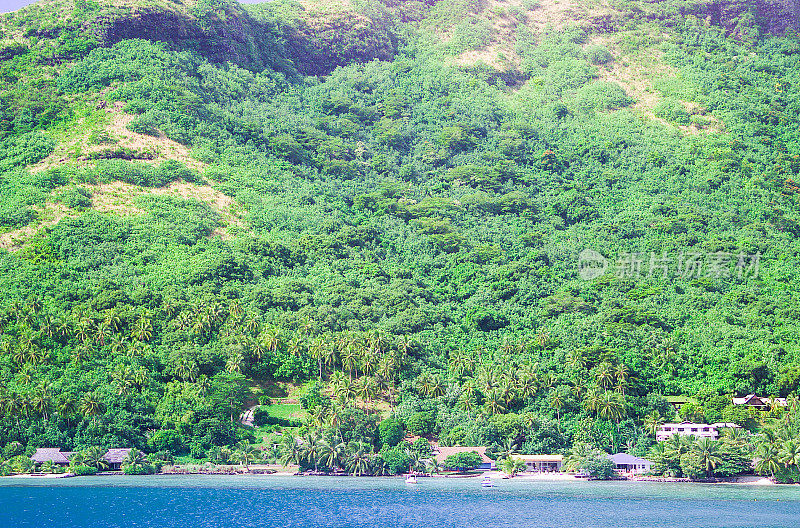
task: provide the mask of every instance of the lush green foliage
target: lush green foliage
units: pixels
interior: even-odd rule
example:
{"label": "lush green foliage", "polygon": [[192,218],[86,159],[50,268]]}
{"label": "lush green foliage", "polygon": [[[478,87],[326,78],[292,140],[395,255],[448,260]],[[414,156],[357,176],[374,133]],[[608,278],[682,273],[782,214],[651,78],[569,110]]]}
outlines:
{"label": "lush green foliage", "polygon": [[[29,227],[35,233],[18,252],[0,251],[0,404],[0,442],[79,449],[102,446],[220,457],[220,448],[255,438],[237,423],[240,413],[274,380],[306,384],[299,398],[309,417],[303,424],[258,408],[256,423],[300,428],[333,458],[287,446],[288,459],[307,468],[396,473],[406,462],[398,428],[448,444],[500,446],[510,441],[524,452],[566,452],[575,445],[645,454],[653,442],[649,424],[672,419],[670,406],[658,394],[695,395],[692,417],[734,420],[756,431],[765,424],[729,405],[731,394],[791,394],[800,383],[798,316],[798,213],[800,53],[795,36],[737,39],[661,1],[647,17],[636,10],[630,19],[671,34],[662,51],[679,76],[656,84],[662,97],[654,115],[682,126],[702,121],[689,99],[725,125],[715,132],[687,135],[637,114],[623,88],[597,76],[613,58],[578,28],[538,33],[521,24],[514,35],[521,64],[513,76],[443,63],[434,31],[454,27],[449,53],[487,45],[489,26],[474,16],[484,4],[454,0],[396,8],[373,2],[311,23],[296,5],[271,1],[245,14],[226,2],[198,2],[189,35],[217,35],[225,23],[219,13],[241,13],[251,51],[234,50],[222,63],[215,39],[112,38],[83,32],[84,22],[106,11],[91,2],[66,18],[43,7],[4,19],[23,33],[22,42],[1,47],[0,231]],[[577,276],[578,253],[589,247],[612,258],[639,251],[646,271],[650,255],[693,253],[761,254],[761,273],[724,276],[614,276],[585,281]],[[128,130],[184,143],[204,166],[197,172],[176,161],[153,162],[160,153],[111,144],[98,133],[86,140],[102,149],[71,156],[66,146],[87,120],[115,101],[135,117]],[[149,193],[135,200],[135,215],[93,211],[93,186],[114,181],[145,187],[208,181],[232,199],[235,222],[205,202]],[[693,455],[663,460],[675,474],[706,472]],[[35,229],[56,200],[69,212],[47,229]],[[59,147],[66,152],[60,166],[31,168]],[[734,475],[742,465],[736,452],[719,464]],[[378,410],[392,415],[394,423],[378,426]]]}

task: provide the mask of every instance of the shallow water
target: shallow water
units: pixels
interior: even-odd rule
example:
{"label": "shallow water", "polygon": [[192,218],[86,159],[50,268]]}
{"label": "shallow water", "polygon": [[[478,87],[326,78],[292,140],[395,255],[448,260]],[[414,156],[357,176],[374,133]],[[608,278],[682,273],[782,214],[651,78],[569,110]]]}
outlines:
{"label": "shallow water", "polygon": [[104,476],[63,479],[0,479],[0,528],[9,527],[235,527],[480,527],[625,528],[652,527],[787,528],[800,527],[800,486],[759,486],[684,484],[673,483],[495,480],[496,488],[480,488],[480,479],[420,478],[418,485],[407,485],[402,478],[358,478],[254,476],[165,476],[135,477]]}

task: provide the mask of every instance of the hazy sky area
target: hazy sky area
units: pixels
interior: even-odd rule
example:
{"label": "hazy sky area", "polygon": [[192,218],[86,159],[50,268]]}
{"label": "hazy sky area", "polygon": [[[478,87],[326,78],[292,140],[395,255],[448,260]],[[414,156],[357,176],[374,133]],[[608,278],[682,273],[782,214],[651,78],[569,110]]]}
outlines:
{"label": "hazy sky area", "polygon": [[[31,4],[35,2],[35,0],[0,0],[0,13],[2,13],[14,11]],[[240,3],[249,3],[247,4],[259,3],[267,0],[239,0]]]}

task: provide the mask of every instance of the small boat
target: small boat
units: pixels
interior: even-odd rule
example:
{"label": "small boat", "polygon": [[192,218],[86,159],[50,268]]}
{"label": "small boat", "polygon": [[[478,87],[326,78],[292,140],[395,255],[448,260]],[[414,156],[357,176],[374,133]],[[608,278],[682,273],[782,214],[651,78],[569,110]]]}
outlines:
{"label": "small boat", "polygon": [[490,476],[485,476],[481,484],[482,487],[494,487],[494,485]]}
{"label": "small boat", "polygon": [[406,484],[417,484],[417,479],[415,475],[408,475],[405,480]]}

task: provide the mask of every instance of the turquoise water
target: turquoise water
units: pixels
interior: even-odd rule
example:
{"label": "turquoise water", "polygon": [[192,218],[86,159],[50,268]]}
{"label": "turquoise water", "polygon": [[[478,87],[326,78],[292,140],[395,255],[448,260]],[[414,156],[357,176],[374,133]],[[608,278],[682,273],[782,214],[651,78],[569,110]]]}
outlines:
{"label": "turquoise water", "polygon": [[251,476],[158,476],[150,477],[90,477],[54,480],[0,478],[0,527],[135,527],[139,528],[194,527],[476,527],[629,528],[647,527],[800,528],[800,486],[760,486],[644,483],[630,482],[542,482],[519,480],[495,480],[497,488],[481,489],[479,479],[419,478],[419,485],[406,485],[403,479]]}

